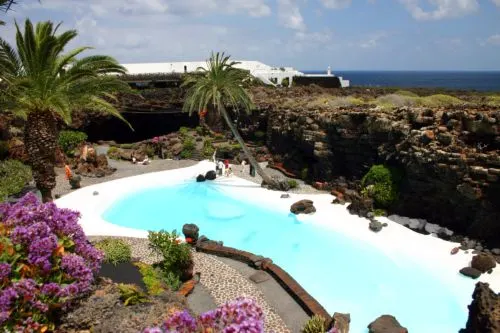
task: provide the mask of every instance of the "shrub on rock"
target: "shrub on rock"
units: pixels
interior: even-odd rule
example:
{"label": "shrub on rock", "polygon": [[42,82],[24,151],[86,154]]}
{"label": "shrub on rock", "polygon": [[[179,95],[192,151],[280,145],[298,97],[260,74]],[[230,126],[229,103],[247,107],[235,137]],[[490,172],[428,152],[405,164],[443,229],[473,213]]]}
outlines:
{"label": "shrub on rock", "polygon": [[396,201],[399,195],[399,184],[402,178],[401,174],[398,170],[381,165],[374,165],[362,179],[361,184],[363,188],[363,193],[374,199],[374,201],[377,207],[385,208],[390,206],[395,201]]}
{"label": "shrub on rock", "polygon": [[0,326],[10,331],[17,331],[21,329],[29,331],[44,331],[53,329],[57,311],[88,292],[100,267],[102,253],[90,244],[78,223],[79,213],[66,209],[58,209],[54,203],[41,204],[34,194],[29,193],[15,204],[0,204]]}

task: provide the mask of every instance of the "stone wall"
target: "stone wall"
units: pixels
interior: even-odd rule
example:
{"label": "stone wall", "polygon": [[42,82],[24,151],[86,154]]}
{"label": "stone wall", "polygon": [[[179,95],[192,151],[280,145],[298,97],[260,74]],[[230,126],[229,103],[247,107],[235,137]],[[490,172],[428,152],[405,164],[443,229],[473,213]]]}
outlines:
{"label": "stone wall", "polygon": [[325,110],[283,110],[275,109],[268,111],[267,143],[277,162],[282,162],[286,169],[298,175],[306,175],[311,181],[331,181],[340,176],[359,180],[373,164],[384,163],[400,168],[405,174],[398,202],[391,208],[392,212],[412,217],[425,218],[460,233],[481,239],[496,245],[500,244],[500,157],[498,153],[500,148],[500,111],[479,108],[474,110],[463,108],[445,109],[403,108],[386,112],[377,108],[351,108],[347,109]]}

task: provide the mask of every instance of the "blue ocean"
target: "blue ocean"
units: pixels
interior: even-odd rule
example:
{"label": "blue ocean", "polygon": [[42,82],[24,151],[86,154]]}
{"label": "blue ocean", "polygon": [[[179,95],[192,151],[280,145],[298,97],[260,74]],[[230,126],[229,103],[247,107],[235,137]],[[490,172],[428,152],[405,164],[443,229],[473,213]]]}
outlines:
{"label": "blue ocean", "polygon": [[[441,88],[455,90],[497,91],[500,91],[500,71],[340,71],[332,70],[333,74],[344,78],[350,81],[351,86],[381,87],[432,88]],[[326,71],[306,71],[303,73],[310,74],[326,74]]]}

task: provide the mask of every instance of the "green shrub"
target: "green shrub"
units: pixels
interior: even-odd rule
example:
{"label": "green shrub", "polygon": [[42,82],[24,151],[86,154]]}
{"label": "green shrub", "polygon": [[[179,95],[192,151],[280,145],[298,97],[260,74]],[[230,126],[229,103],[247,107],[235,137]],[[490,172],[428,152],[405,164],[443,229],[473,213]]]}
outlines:
{"label": "green shrub", "polygon": [[486,98],[486,101],[487,105],[494,107],[500,107],[500,95],[491,95]]}
{"label": "green shrub", "polygon": [[135,145],[136,144],[130,143],[123,143],[125,144],[121,144],[120,147],[120,148],[125,149],[133,149]]}
{"label": "green shrub", "polygon": [[418,104],[422,106],[430,107],[449,106],[453,106],[465,104],[465,102],[460,99],[453,96],[446,95],[442,94],[435,94],[437,95],[425,96],[427,97],[422,97],[418,100]]}
{"label": "green shrub", "polygon": [[387,213],[386,210],[382,209],[375,209],[373,212],[375,216],[386,216]]}
{"label": "green shrub", "polygon": [[146,145],[143,149],[144,153],[150,158],[151,158],[155,156],[155,151],[154,147],[150,146],[151,145]]}
{"label": "green shrub", "polygon": [[164,280],[166,284],[169,288],[170,290],[175,291],[179,290],[179,289],[182,284],[182,283],[180,280],[179,275],[173,272],[167,272],[164,277]]}
{"label": "green shrub", "polygon": [[5,159],[8,155],[9,151],[9,147],[8,142],[4,141],[0,141],[0,160],[3,159]]}
{"label": "green shrub", "polygon": [[188,127],[180,127],[179,132],[180,135],[184,137],[187,136],[190,130]]}
{"label": "green shrub", "polygon": [[24,165],[22,162],[15,160],[6,160],[4,161],[0,161],[0,202],[5,200],[9,196],[14,195],[19,193],[32,178],[31,170],[29,166]]}
{"label": "green shrub", "polygon": [[157,232],[149,231],[148,235],[149,245],[153,251],[162,256],[162,260],[158,263],[158,267],[161,269],[165,281],[168,286],[174,290],[180,286],[180,277],[185,269],[192,261],[189,245],[185,243],[181,243],[178,239],[179,236],[175,229],[170,233],[164,230]]}
{"label": "green shrub", "polygon": [[287,182],[291,189],[298,187],[298,183],[297,181],[293,179],[289,179]]}
{"label": "green shrub", "polygon": [[198,125],[195,129],[196,133],[201,136],[204,134],[204,130],[203,127],[199,126]]}
{"label": "green shrub", "polygon": [[262,131],[258,130],[260,131],[255,131],[254,134],[255,138],[260,139],[264,138],[266,135],[267,134],[263,131]]}
{"label": "green shrub", "polygon": [[301,171],[301,179],[305,180],[306,179],[307,179],[309,171],[307,167],[305,169],[304,167]]}
{"label": "green shrub", "polygon": [[326,322],[325,318],[322,317],[317,315],[315,315],[312,317],[307,321],[302,329],[302,333],[325,333],[326,331]]}
{"label": "green shrub", "polygon": [[119,263],[131,261],[131,247],[122,240],[113,238],[106,238],[96,243],[95,247],[100,250],[104,252],[104,262],[107,262],[116,265]]}
{"label": "green shrub", "polygon": [[148,300],[148,296],[143,292],[135,285],[131,284],[118,284],[118,286],[120,293],[120,298],[124,303],[125,306],[138,304],[147,302]]}
{"label": "green shrub", "polygon": [[419,97],[419,95],[413,92],[404,90],[399,90],[394,93],[394,94],[402,96],[413,97]]}
{"label": "green shrub", "polygon": [[206,139],[203,144],[203,156],[207,158],[212,156],[215,150],[213,146],[213,141],[210,139]]}
{"label": "green shrub", "polygon": [[120,158],[120,150],[116,146],[112,146],[111,148],[110,146],[107,152],[107,156],[112,159],[117,160],[121,159]]}
{"label": "green shrub", "polygon": [[193,153],[191,150],[182,150],[180,154],[180,157],[184,159],[188,159],[192,157]]}
{"label": "green shrub", "polygon": [[396,201],[399,195],[399,184],[402,178],[401,174],[398,170],[381,165],[373,165],[362,179],[363,194],[367,195],[373,198],[376,206],[382,208],[387,208],[395,201]]}
{"label": "green shrub", "polygon": [[65,154],[70,156],[73,155],[73,152],[76,147],[87,139],[87,134],[83,132],[76,131],[72,131],[66,130],[68,131],[61,131],[59,134],[58,142],[61,148]]}
{"label": "green shrub", "polygon": [[188,150],[193,151],[195,148],[195,142],[192,137],[191,139],[189,137],[184,140],[183,141],[183,148],[184,150]]}
{"label": "green shrub", "polygon": [[144,263],[134,263],[139,269],[142,276],[142,279],[150,295],[158,295],[164,291],[165,291],[164,283],[162,279],[162,275],[160,271],[152,266]]}

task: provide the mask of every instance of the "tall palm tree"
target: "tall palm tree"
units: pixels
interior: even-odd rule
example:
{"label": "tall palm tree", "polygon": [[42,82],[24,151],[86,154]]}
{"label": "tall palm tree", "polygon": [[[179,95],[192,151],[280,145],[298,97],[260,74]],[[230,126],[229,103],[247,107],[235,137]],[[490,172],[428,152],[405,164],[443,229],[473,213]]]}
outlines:
{"label": "tall palm tree", "polygon": [[189,112],[190,115],[201,110],[216,110],[223,118],[238,142],[241,146],[250,163],[261,177],[265,183],[271,185],[275,183],[273,179],[268,176],[260,166],[246,145],[233,122],[230,118],[225,106],[231,106],[235,113],[242,109],[249,114],[254,106],[251,99],[244,87],[244,83],[251,78],[248,72],[233,67],[239,63],[230,60],[230,56],[217,52],[216,54],[212,53],[210,58],[207,61],[207,68],[199,67],[196,71],[201,74],[189,76],[185,81],[182,86],[188,87],[182,111]]}
{"label": "tall palm tree", "polygon": [[16,50],[0,37],[0,79],[4,89],[0,90],[0,101],[3,105],[3,110],[25,118],[24,141],[36,184],[42,195],[44,201],[52,200],[52,190],[55,186],[55,151],[57,147],[58,124],[60,120],[70,124],[72,113],[75,109],[106,112],[124,120],[120,114],[110,101],[117,92],[131,92],[131,88],[116,75],[107,74],[124,74],[126,70],[114,59],[107,56],[97,55],[76,59],[80,54],[90,47],[81,47],[63,53],[65,48],[78,34],[74,29],[57,34],[60,24],[55,26],[50,21],[38,23],[35,29],[29,19],[26,19],[23,33],[16,22]]}

